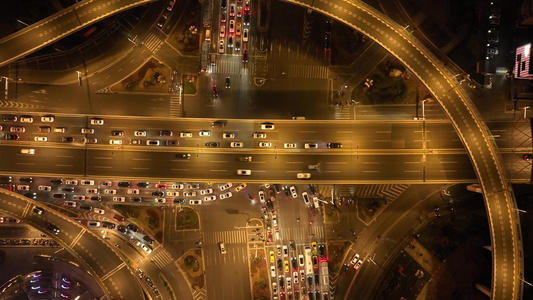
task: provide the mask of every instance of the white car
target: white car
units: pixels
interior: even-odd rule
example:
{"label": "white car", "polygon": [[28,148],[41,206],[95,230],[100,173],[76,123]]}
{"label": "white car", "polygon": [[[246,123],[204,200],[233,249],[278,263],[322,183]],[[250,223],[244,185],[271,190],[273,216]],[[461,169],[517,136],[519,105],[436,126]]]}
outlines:
{"label": "white car", "polygon": [[104,194],[117,194],[117,190],[113,189],[105,189],[104,192]]}
{"label": "white car", "polygon": [[234,138],[237,136],[233,133],[223,133],[223,137],[224,139],[229,138],[233,139]]}
{"label": "white car", "polygon": [[20,150],[21,154],[27,154],[34,155],[35,153],[35,149],[29,149],[25,148]]}
{"label": "white car", "polygon": [[258,132],[254,132],[253,134],[253,138],[265,138],[267,137],[266,133]]}
{"label": "white car", "polygon": [[272,213],[272,224],[275,226],[277,226],[277,215],[274,213]]}
{"label": "white car", "polygon": [[355,254],[351,260],[350,263],[351,265],[355,265],[359,259],[360,255],[359,257],[359,254]]}
{"label": "white car", "polygon": [[243,32],[243,42],[248,42],[248,29],[244,29]]}
{"label": "white car", "polygon": [[190,200],[189,203],[191,205],[200,205],[202,204],[202,200]]}
{"label": "white car", "polygon": [[296,272],[293,272],[293,281],[296,285],[298,282],[298,272],[294,271]]}
{"label": "white car", "polygon": [[200,194],[203,195],[211,194],[213,193],[213,189],[209,188],[210,189],[202,190],[201,189]]}
{"label": "white car", "polygon": [[113,197],[113,202],[125,202],[126,200],[126,198],[124,197]]}
{"label": "white car", "polygon": [[171,188],[174,189],[184,189],[185,187],[185,185],[183,184],[172,184]]}
{"label": "white car", "polygon": [[53,122],[55,121],[55,117],[50,115],[45,115],[47,116],[42,116],[41,119],[42,122]]}
{"label": "white car", "polygon": [[94,180],[82,180],[81,183],[81,185],[93,185],[95,184]]}
{"label": "white car", "polygon": [[266,147],[272,147],[272,143],[268,142],[260,142],[258,143],[259,147],[263,148]]}
{"label": "white car", "polygon": [[65,184],[68,185],[78,185],[78,181],[76,180],[65,180]]}
{"label": "white car", "polygon": [[192,197],[196,196],[196,192],[194,191],[189,191],[187,192],[183,192],[183,196],[188,197]]}
{"label": "white car", "polygon": [[237,175],[244,175],[248,176],[251,175],[252,171],[251,173],[251,170],[240,169],[238,170],[237,171]]}
{"label": "white car", "polygon": [[29,191],[30,189],[31,188],[27,185],[18,185],[17,188],[17,190],[24,191]]}
{"label": "white car", "polygon": [[284,143],[284,148],[290,148],[288,149],[296,148],[297,146],[297,144],[295,143]]}
{"label": "white car", "polygon": [[127,192],[127,194],[133,194],[137,195],[140,194],[140,190],[136,189],[128,189]]}
{"label": "white car", "polygon": [[104,120],[99,118],[92,118],[90,121],[91,125],[102,125],[104,124]]}
{"label": "white car", "polygon": [[242,148],[243,146],[243,142],[231,142],[230,145],[230,147],[235,148]]}
{"label": "white car", "polygon": [[262,123],[261,125],[261,129],[264,130],[273,130],[275,127],[273,123]]}
{"label": "white car", "polygon": [[20,118],[20,122],[23,123],[33,123],[33,118],[29,116],[23,116]]}
{"label": "white car", "polygon": [[101,226],[101,222],[97,221],[88,221],[88,223],[87,223],[89,227],[99,227]]}
{"label": "white car", "polygon": [[98,189],[86,189],[86,193],[89,194],[98,194]]}
{"label": "white car", "polygon": [[166,198],[156,198],[153,200],[157,203],[166,203]]}
{"label": "white car", "polygon": [[74,195],[73,198],[73,200],[82,201],[84,201],[86,199],[85,195]]}
{"label": "white car", "polygon": [[166,194],[166,196],[171,197],[177,197],[179,196],[179,192],[175,191],[167,191]]}
{"label": "white car", "polygon": [[299,266],[302,267],[304,266],[304,256],[301,254],[300,254],[298,259],[299,263]]}
{"label": "white car", "polygon": [[81,133],[86,134],[94,134],[94,129],[90,128],[82,128],[81,131]]}
{"label": "white car", "polygon": [[145,244],[142,244],[141,247],[143,250],[149,254],[153,251],[152,250],[151,247]]}
{"label": "white car", "polygon": [[212,201],[216,200],[217,196],[215,195],[209,195],[211,196],[206,196],[204,197],[204,201]]}
{"label": "white car", "polygon": [[211,136],[211,132],[208,130],[201,130],[199,133],[200,136]]}
{"label": "white car", "polygon": [[318,149],[318,144],[316,143],[305,143],[304,148],[307,149]]}
{"label": "white car", "polygon": [[122,145],[122,140],[118,140],[112,139],[109,141],[109,144],[114,145]]}
{"label": "white car", "polygon": [[36,136],[35,138],[34,136],[34,141],[40,142],[44,142],[48,141],[48,138],[46,137],[42,137]]}
{"label": "white car", "polygon": [[192,138],[193,136],[192,132],[180,132],[180,137],[185,138]]}
{"label": "white car", "polygon": [[291,186],[290,189],[291,194],[293,198],[297,198],[298,196],[298,195],[294,186]]}
{"label": "white car", "polygon": [[227,183],[224,185],[222,185],[219,187],[221,191],[227,190],[228,189],[232,187],[232,183],[230,182],[228,183]]}
{"label": "white car", "polygon": [[311,173],[297,173],[297,178],[300,179],[310,179],[311,177]]}
{"label": "white car", "polygon": [[309,198],[307,192],[302,192],[302,197],[304,201],[304,202],[306,205],[310,205],[311,203]]}
{"label": "white car", "polygon": [[138,130],[134,131],[134,136],[143,136],[143,137],[147,135],[147,132],[143,130]]}
{"label": "white car", "polygon": [[52,189],[52,187],[51,186],[39,185],[38,188],[38,190],[43,191],[51,191]]}
{"label": "white car", "polygon": [[258,192],[259,198],[261,203],[264,203],[265,201],[265,197],[264,192],[265,191],[261,190]]}
{"label": "white car", "polygon": [[363,262],[363,260],[359,260],[354,264],[353,268],[356,270],[358,270],[361,266]]}
{"label": "white car", "polygon": [[105,210],[103,209],[98,208],[94,208],[93,211],[94,212],[99,214],[103,214],[101,215],[105,214]]}
{"label": "white car", "polygon": [[232,197],[232,192],[227,192],[223,194],[222,194],[219,196],[221,200],[224,199]]}
{"label": "white car", "polygon": [[270,267],[271,273],[271,277],[276,277],[276,273],[275,269],[276,270],[274,265],[271,265]]}

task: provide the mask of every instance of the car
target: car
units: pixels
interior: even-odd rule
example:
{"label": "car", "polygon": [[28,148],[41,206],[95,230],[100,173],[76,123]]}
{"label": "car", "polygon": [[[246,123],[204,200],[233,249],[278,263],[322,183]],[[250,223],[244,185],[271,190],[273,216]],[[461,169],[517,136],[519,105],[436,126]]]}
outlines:
{"label": "car", "polygon": [[231,86],[231,78],[229,77],[225,77],[225,88],[230,88]]}
{"label": "car", "polygon": [[[221,25],[220,28],[220,35],[219,33],[220,38],[224,38],[225,36],[225,25]],[[222,39],[221,41],[223,41]]]}
{"label": "car", "polygon": [[60,229],[55,225],[49,222],[46,222],[45,224],[48,230],[52,231],[55,235],[59,234],[60,233]]}
{"label": "car", "polygon": [[260,142],[258,143],[259,147],[263,148],[268,147],[272,147],[272,143],[268,142]]}
{"label": "car", "polygon": [[238,6],[236,12],[236,16],[237,18],[241,18],[242,16],[242,6]]}
{"label": "car", "polygon": [[174,156],[179,159],[186,159],[186,160],[190,159],[191,155],[190,153],[178,153]]}
{"label": "car", "polygon": [[242,37],[243,42],[248,42],[248,29],[244,29],[243,32],[243,39]]}
{"label": "car", "polygon": [[270,268],[271,273],[271,277],[276,277],[276,273],[275,270],[276,270],[274,265],[271,265]]}
{"label": "car", "polygon": [[356,270],[358,270],[361,266],[363,262],[363,260],[359,260],[354,264],[353,268]]}
{"label": "car", "polygon": [[498,55],[499,53],[498,48],[496,47],[488,47],[487,50],[487,55]]}
{"label": "car", "polygon": [[288,247],[285,245],[283,245],[282,248],[283,256],[286,257],[288,256]]}
{"label": "car", "polygon": [[52,115],[46,115],[41,117],[41,122],[53,122],[55,121],[55,117]]}
{"label": "car", "polygon": [[196,192],[194,191],[186,191],[188,192],[183,192],[183,196],[188,197],[192,197],[196,196]]}
{"label": "car", "polygon": [[342,143],[338,143],[336,142],[334,143],[328,143],[327,146],[329,148],[342,148]]}
{"label": "car", "polygon": [[328,52],[331,51],[331,41],[330,36],[327,36],[326,34],[324,41],[324,51]]}
{"label": "car", "polygon": [[524,161],[531,161],[533,157],[533,155],[531,154],[524,154],[526,155],[522,155],[524,156],[522,157]]}
{"label": "car", "polygon": [[229,13],[231,17],[234,17],[235,15],[235,4],[231,3],[233,4],[230,4],[230,13]]}
{"label": "car", "polygon": [[312,249],[316,254],[318,250],[317,248],[317,244],[316,241],[313,241],[311,245],[312,247]]}
{"label": "car", "polygon": [[231,35],[229,36],[228,37],[228,41],[227,46],[228,48],[232,48],[233,46],[233,36]]}
{"label": "car", "polygon": [[124,131],[114,130],[112,131],[111,132],[111,136],[121,137],[124,136]]}
{"label": "car", "polygon": [[359,259],[360,258],[359,254],[356,253],[352,258],[350,262],[350,265],[355,265]]}
{"label": "car", "polygon": [[65,201],[64,204],[66,206],[72,207],[76,207],[77,203],[73,201]]}
{"label": "car", "polygon": [[143,250],[149,254],[153,251],[151,247],[145,244],[142,244],[141,247]]}
{"label": "car", "polygon": [[224,128],[227,124],[227,120],[218,120],[213,122],[212,121],[211,127],[214,128]]}
{"label": "car", "polygon": [[17,134],[6,134],[5,137],[6,140],[19,140],[19,135]]}
{"label": "car", "polygon": [[159,144],[160,144],[158,140],[147,140],[146,143],[146,145],[159,146]]}
{"label": "car", "polygon": [[26,154],[33,155],[35,154],[35,149],[32,149],[24,148],[20,150],[21,155],[22,154]]}
{"label": "car", "polygon": [[229,25],[229,31],[230,33],[234,33],[235,29],[235,22],[234,20],[230,20]]}
{"label": "car", "polygon": [[[38,132],[41,133],[50,133],[51,131],[51,127],[47,126],[41,126],[38,128]],[[1,131],[1,127],[0,129]]]}
{"label": "car", "polygon": [[245,183],[243,183],[241,184],[234,189],[236,190],[234,191],[239,192],[245,188],[246,188],[247,184]]}
{"label": "car", "polygon": [[29,182],[29,183],[33,182],[33,178],[31,177],[22,177],[18,179],[20,180],[18,181],[25,182]]}
{"label": "car", "polygon": [[94,134],[94,129],[90,128],[81,128],[81,133],[86,134]]}
{"label": "car", "polygon": [[172,184],[171,187],[173,189],[179,189],[181,190],[185,188],[185,185],[183,184]]}
{"label": "car", "polygon": [[167,187],[167,185],[165,184],[159,183],[155,185],[155,188],[158,189],[166,189]]}
{"label": "car", "polygon": [[179,192],[175,191],[167,191],[166,194],[167,197],[177,197],[179,196]]}
{"label": "car", "polygon": [[297,173],[297,178],[300,179],[310,179],[311,177],[311,173]]}
{"label": "car", "polygon": [[17,185],[16,189],[20,191],[29,191],[30,189],[31,188],[27,185]]}
{"label": "car", "polygon": [[40,207],[34,207],[33,212],[34,213],[39,214],[43,214],[44,212],[44,210]]}
{"label": "car", "polygon": [[91,195],[90,200],[95,201],[101,201],[101,197],[99,196],[92,196]]}
{"label": "car", "polygon": [[302,192],[302,197],[304,201],[304,204],[307,205],[311,205],[311,202],[307,193],[308,192]]}
{"label": "car", "polygon": [[242,59],[243,63],[247,63],[248,61],[248,50],[244,50],[243,53],[243,57]]}
{"label": "car", "polygon": [[84,143],[87,144],[96,144],[98,142],[97,138],[84,138]]}
{"label": "car", "polygon": [[103,214],[101,215],[105,214],[105,210],[103,209],[98,208],[94,208],[93,211],[93,212],[99,214]]}
{"label": "car", "polygon": [[144,143],[139,139],[130,139],[129,142],[131,145],[140,145]]}
{"label": "car", "polygon": [[291,194],[293,198],[297,198],[298,196],[297,191],[296,193],[296,188],[293,186],[291,186],[290,189],[289,188]]}
{"label": "car", "polygon": [[209,195],[211,196],[206,196],[204,197],[204,201],[214,201],[218,198],[217,197],[216,195]]}
{"label": "car", "polygon": [[[314,268],[318,268],[318,260],[316,255],[313,255],[312,258],[313,266]],[[317,280],[315,277],[315,284]]]}
{"label": "car", "polygon": [[126,200],[126,198],[124,197],[113,197],[113,202],[125,202]]}
{"label": "car", "polygon": [[248,176],[252,174],[251,170],[242,169],[238,169],[237,171],[237,175],[243,175]]}
{"label": "car", "polygon": [[286,260],[284,262],[284,268],[286,273],[290,272],[289,271],[289,262],[290,261]]}
{"label": "car", "polygon": [[158,197],[153,200],[157,203],[166,203],[166,198]]}
{"label": "car", "polygon": [[227,20],[226,13],[224,12],[221,13],[221,17],[220,21],[223,23],[225,23]]}
{"label": "car", "polygon": [[62,127],[57,127],[55,128],[54,129],[54,133],[65,133],[67,129],[68,128]]}
{"label": "car", "polygon": [[212,88],[213,97],[218,97],[218,90],[216,85],[213,85]]}
{"label": "car", "polygon": [[113,185],[112,181],[104,181],[100,183],[100,185],[107,186],[111,186]]}
{"label": "car", "polygon": [[205,147],[211,148],[215,148],[219,147],[219,143],[217,142],[206,142],[205,145]]}
{"label": "car", "polygon": [[222,254],[226,254],[226,251],[225,247],[224,242],[221,241],[217,244],[219,245],[219,249],[221,253]]}
{"label": "car", "polygon": [[236,27],[235,32],[236,36],[240,36],[241,34],[241,23],[238,22],[236,25]]}
{"label": "car", "polygon": [[259,199],[261,203],[265,203],[265,197],[264,192],[263,190],[259,190],[258,195],[259,195]]}
{"label": "car", "polygon": [[176,2],[176,0],[170,0],[167,6],[167,10],[169,11],[173,11],[172,10]]}
{"label": "car", "polygon": [[202,190],[201,189],[200,194],[203,195],[211,194],[213,193],[213,189],[209,188],[210,189]]}
{"label": "car", "polygon": [[252,136],[254,137],[252,138],[265,138],[267,137],[266,133],[260,132],[254,132]]}
{"label": "car", "polygon": [[93,185],[95,184],[94,180],[82,180],[80,184],[83,185]]}
{"label": "car", "polygon": [[8,122],[15,122],[19,119],[16,116],[12,115],[6,115],[3,117],[3,121]]}
{"label": "car", "polygon": [[133,232],[138,232],[139,228],[138,230],[138,227],[134,224],[131,223],[127,225],[127,228]]}
{"label": "car", "polygon": [[98,189],[94,188],[95,189],[86,189],[86,193],[89,194],[98,194]]}
{"label": "car", "polygon": [[24,133],[25,131],[25,127],[19,126],[14,126],[10,127],[10,132],[17,132]]}
{"label": "car", "polygon": [[202,204],[202,200],[191,200],[193,199],[189,200],[189,204],[192,205],[200,205]]}
{"label": "car", "polygon": [[224,199],[232,197],[232,193],[231,192],[227,192],[223,194],[219,194],[221,195],[219,196],[221,200]]}
{"label": "car", "polygon": [[165,194],[164,192],[160,191],[154,191],[150,194],[153,196],[159,197],[163,197]]}
{"label": "car", "polygon": [[252,160],[252,156],[241,156],[240,158],[239,156],[239,161],[246,162],[251,162]]}
{"label": "car", "polygon": [[24,116],[21,116],[20,121],[22,123],[33,123],[33,118],[31,116],[27,116],[28,115]]}
{"label": "car", "polygon": [[[286,289],[289,290],[290,290],[292,286],[291,283],[291,278],[292,277],[288,276],[286,278]],[[289,292],[287,293],[292,293],[290,292]]]}
{"label": "car", "polygon": [[74,141],[74,137],[63,137],[62,136],[61,141],[64,142],[70,143]]}
{"label": "car", "polygon": [[127,194],[133,194],[137,195],[140,194],[140,190],[136,189],[128,189],[127,192]]}
{"label": "car", "polygon": [[297,146],[297,144],[295,143],[284,143],[284,148],[290,148],[288,149],[296,148]]}
{"label": "car", "polygon": [[111,139],[109,142],[109,144],[114,145],[122,145],[122,140]]}
{"label": "car", "polygon": [[105,189],[104,192],[104,194],[117,194],[117,190],[113,189]]}
{"label": "car", "polygon": [[272,213],[272,217],[271,215],[272,222],[274,226],[277,226],[277,216],[273,211]]}
{"label": "car", "polygon": [[180,137],[185,138],[192,138],[193,136],[192,132],[180,132]]}
{"label": "car", "polygon": [[249,11],[250,9],[250,7],[249,0],[246,0],[245,3],[245,7],[244,5],[245,11]]}
{"label": "car", "polygon": [[273,123],[262,123],[261,125],[261,129],[264,130],[273,130],[275,127]]}
{"label": "car", "polygon": [[51,186],[39,185],[38,188],[38,190],[43,191],[51,191],[52,189],[52,187]]}
{"label": "car", "polygon": [[271,250],[269,253],[270,253],[270,262],[273,263],[275,262],[275,256],[274,251]]}
{"label": "car", "polygon": [[202,130],[199,132],[199,136],[211,136],[211,132],[208,130]]}
{"label": "car", "polygon": [[143,137],[147,135],[147,132],[144,130],[138,130],[134,131],[134,136],[143,136]]}
{"label": "car", "polygon": [[318,144],[316,143],[305,143],[304,148],[307,149],[316,149],[318,148]]}
{"label": "car", "polygon": [[304,257],[301,253],[298,257],[299,266],[302,267],[304,266]]}
{"label": "car", "polygon": [[93,125],[104,125],[104,120],[100,118],[91,118],[90,122],[92,126]]}
{"label": "car", "polygon": [[227,138],[231,138],[232,139],[236,137],[237,136],[233,133],[223,133],[222,137],[225,139]]}
{"label": "car", "polygon": [[325,246],[322,244],[318,246],[318,251],[320,256],[324,256],[325,254]]}
{"label": "car", "polygon": [[235,148],[242,148],[243,146],[243,142],[231,142],[230,145],[230,147]]}
{"label": "car", "polygon": [[163,137],[168,136],[166,137],[171,137],[173,136],[173,132],[169,130],[160,130],[159,135]]}
{"label": "car", "polygon": [[222,185],[219,187],[221,191],[227,190],[228,189],[232,187],[232,183],[230,181],[229,183],[225,183],[227,184]]}

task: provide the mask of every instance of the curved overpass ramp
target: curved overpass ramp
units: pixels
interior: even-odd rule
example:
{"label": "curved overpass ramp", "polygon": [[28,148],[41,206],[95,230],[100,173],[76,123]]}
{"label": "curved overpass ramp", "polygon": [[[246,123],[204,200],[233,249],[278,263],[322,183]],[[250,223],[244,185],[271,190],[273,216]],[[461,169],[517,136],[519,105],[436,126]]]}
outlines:
{"label": "curved overpass ramp", "polygon": [[84,0],[61,11],[53,15],[0,40],[0,67],[48,45],[86,26],[97,22],[109,16],[140,5],[155,1],[154,0]]}
{"label": "curved overpass ramp", "polygon": [[[119,255],[106,243],[99,237],[68,217],[50,209],[46,210],[41,216],[32,212],[34,206],[40,204],[34,201],[15,193],[0,188],[0,212],[13,216],[42,231],[47,233],[78,259],[82,264],[85,269],[89,271],[102,288],[108,299],[145,299],[144,294],[137,280],[137,276],[133,273]],[[60,233],[56,235],[50,233],[45,224],[47,220],[60,228]]]}
{"label": "curved overpass ramp", "polygon": [[481,119],[477,110],[467,95],[453,78],[453,74],[426,48],[397,24],[381,13],[364,3],[352,0],[284,0],[284,1],[308,8],[329,16],[363,33],[386,49],[408,67],[425,85],[435,97],[446,112],[468,152],[482,187],[491,231],[493,262],[492,299],[522,299],[523,257],[520,224],[512,187],[508,183],[497,147],[487,127]]}

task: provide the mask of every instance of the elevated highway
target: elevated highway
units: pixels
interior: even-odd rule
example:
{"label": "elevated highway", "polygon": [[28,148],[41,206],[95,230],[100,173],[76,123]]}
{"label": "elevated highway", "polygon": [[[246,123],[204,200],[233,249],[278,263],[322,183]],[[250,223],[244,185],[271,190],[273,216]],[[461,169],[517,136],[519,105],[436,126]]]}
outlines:
{"label": "elevated highway", "polygon": [[0,40],[0,66],[5,65],[46,46],[51,44],[66,36],[87,26],[97,22],[109,16],[137,6],[149,3],[156,0],[84,0],[69,7]]}
{"label": "elevated highway", "polygon": [[403,28],[383,14],[361,1],[345,0],[332,1],[328,0],[284,0],[290,3],[308,8],[331,17],[361,32],[389,51],[417,76],[434,96],[448,116],[467,150],[482,188],[488,216],[492,241],[493,271],[491,290],[493,299],[522,299],[522,282],[524,262],[521,232],[517,207],[512,189],[506,177],[502,161],[493,137],[481,118],[479,113],[469,97],[455,79],[447,67],[443,64],[426,48]]}

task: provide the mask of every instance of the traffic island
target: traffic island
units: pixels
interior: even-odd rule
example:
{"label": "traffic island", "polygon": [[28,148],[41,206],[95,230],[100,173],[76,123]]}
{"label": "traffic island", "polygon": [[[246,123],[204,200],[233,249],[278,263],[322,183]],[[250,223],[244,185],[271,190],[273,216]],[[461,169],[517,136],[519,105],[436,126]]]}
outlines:
{"label": "traffic island", "polygon": [[111,207],[118,212],[126,218],[131,220],[148,232],[151,235],[159,242],[162,242],[163,229],[163,225],[161,221],[163,217],[163,210],[145,206],[138,206],[124,205],[116,204]]}
{"label": "traffic island", "polygon": [[386,199],[380,198],[359,198],[357,201],[357,215],[359,219],[367,225],[371,222],[373,218],[374,218],[385,209],[387,203]]}
{"label": "traffic island", "polygon": [[204,271],[202,255],[202,251],[199,249],[188,250],[182,257],[180,257],[177,261],[179,268],[182,270],[189,285],[192,290],[195,291],[203,289],[205,284]]}
{"label": "traffic island", "polygon": [[181,54],[184,55],[198,55],[198,51],[200,43],[200,36],[198,30],[201,26],[201,14],[197,13],[202,11],[200,2],[196,1],[188,1],[184,11],[189,13],[184,13],[177,25],[170,34],[167,43]]}
{"label": "traffic island", "polygon": [[113,92],[140,93],[163,93],[168,94],[169,88],[169,84],[172,78],[170,69],[166,66],[155,59],[151,58],[126,78],[122,80],[122,81],[111,86],[110,89]]}
{"label": "traffic island", "polygon": [[[333,205],[328,204],[323,206],[324,210],[324,223],[336,223],[338,222],[340,217],[339,214],[339,209]],[[329,202],[327,203],[331,203],[331,198],[325,198],[324,200]]]}
{"label": "traffic island", "polygon": [[252,248],[249,250],[250,266],[250,272],[252,295],[252,299],[256,300],[271,299],[268,272],[264,249]]}
{"label": "traffic island", "polygon": [[352,243],[347,241],[327,241],[327,251],[329,259],[329,270],[333,273],[338,273],[342,265],[345,254],[348,250]]}
{"label": "traffic island", "polygon": [[177,211],[176,214],[176,230],[193,230],[198,229],[200,228],[199,224],[199,220],[197,212],[190,208],[186,207],[181,210],[182,211]]}
{"label": "traffic island", "polygon": [[191,74],[184,74],[182,75],[183,89],[183,94],[188,95],[195,95],[197,91],[197,75]]}

